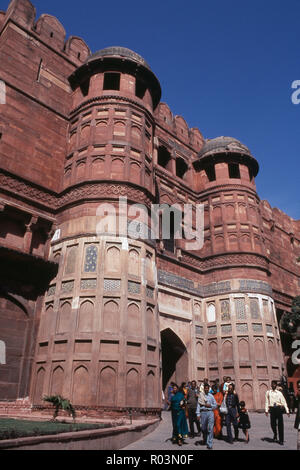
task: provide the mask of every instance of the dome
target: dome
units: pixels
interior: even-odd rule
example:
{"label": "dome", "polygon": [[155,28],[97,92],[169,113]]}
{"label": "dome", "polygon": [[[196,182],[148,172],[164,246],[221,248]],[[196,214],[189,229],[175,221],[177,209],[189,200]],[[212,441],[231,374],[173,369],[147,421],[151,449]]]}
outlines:
{"label": "dome", "polygon": [[205,158],[208,154],[231,153],[246,154],[244,155],[252,156],[250,151],[248,148],[235,138],[221,136],[223,137],[218,137],[210,140],[206,140],[201,150],[198,155],[199,158]]}
{"label": "dome", "polygon": [[89,83],[88,80],[91,76],[97,73],[114,72],[127,73],[139,79],[143,86],[146,85],[151,95],[153,104],[154,111],[161,99],[161,87],[159,81],[151,69],[148,63],[137,53],[127,48],[116,46],[102,49],[89,56],[86,61],[73,72],[69,78],[69,81],[73,90],[77,87]]}
{"label": "dome", "polygon": [[109,47],[98,51],[88,57],[86,63],[88,63],[101,58],[104,57],[125,58],[138,64],[142,65],[151,71],[149,64],[144,60],[142,56],[131,50],[127,48],[118,46],[112,46],[114,47]]}
{"label": "dome", "polygon": [[224,155],[227,162],[228,161],[245,164],[251,167],[255,178],[257,176],[259,169],[259,165],[256,159],[252,155],[248,147],[247,147],[235,138],[222,136],[210,140],[206,140],[198,155],[198,159],[194,163],[194,167],[199,169],[205,166],[211,162],[217,163],[218,162],[224,161]]}

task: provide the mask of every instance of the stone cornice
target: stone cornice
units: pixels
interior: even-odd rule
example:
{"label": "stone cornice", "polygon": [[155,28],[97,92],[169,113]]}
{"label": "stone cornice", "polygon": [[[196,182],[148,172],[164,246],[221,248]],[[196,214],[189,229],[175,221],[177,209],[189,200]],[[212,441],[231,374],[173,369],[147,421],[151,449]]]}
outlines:
{"label": "stone cornice", "polygon": [[143,109],[143,111],[152,122],[154,125],[155,121],[153,116],[148,109],[143,106],[138,102],[132,99],[126,97],[113,95],[102,95],[104,96],[99,96],[88,99],[83,102],[77,107],[70,112],[70,117],[71,121],[79,112],[85,111],[88,107],[97,105],[100,101],[99,105],[103,101],[107,102],[108,101],[113,100],[112,104],[116,104],[116,102],[125,102],[135,106]]}
{"label": "stone cornice", "polygon": [[180,259],[168,256],[167,252],[159,253],[158,256],[178,265],[186,267],[190,270],[201,273],[205,273],[216,270],[240,267],[256,269],[264,271],[269,274],[269,259],[263,255],[254,253],[238,252],[233,252],[223,253],[203,258],[192,254],[192,252],[188,252],[183,250]]}
{"label": "stone cornice", "polygon": [[35,184],[22,179],[0,169],[0,191],[10,194],[13,194],[15,198],[29,200],[36,206],[45,208],[52,213],[56,213],[68,206],[79,202],[88,201],[94,201],[106,199],[109,200],[116,200],[120,197],[125,196],[131,201],[141,203],[150,206],[153,201],[153,197],[147,189],[136,186],[131,182],[126,183],[114,181],[92,181],[80,183],[66,189],[60,194],[45,189]]}
{"label": "stone cornice", "polygon": [[236,253],[226,253],[217,255],[202,259],[192,255],[191,253],[182,250],[182,255],[181,262],[189,266],[195,267],[203,272],[206,272],[217,269],[225,269],[235,267],[248,267],[255,268],[269,272],[269,263],[268,259],[264,256],[259,254],[253,253],[242,253],[244,252]]}
{"label": "stone cornice", "polygon": [[254,293],[272,296],[272,286],[266,282],[262,281],[246,279],[233,279],[226,281],[222,281],[205,285],[198,283],[197,285],[191,280],[162,270],[158,270],[158,278],[159,288],[163,285],[180,290],[201,298],[207,298],[218,295],[238,293]]}

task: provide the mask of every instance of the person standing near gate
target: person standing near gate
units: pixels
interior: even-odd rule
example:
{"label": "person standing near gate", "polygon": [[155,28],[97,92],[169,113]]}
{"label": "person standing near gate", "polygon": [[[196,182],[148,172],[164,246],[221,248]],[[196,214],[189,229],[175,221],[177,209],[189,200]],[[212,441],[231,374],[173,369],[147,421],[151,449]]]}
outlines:
{"label": "person standing near gate", "polygon": [[228,412],[225,419],[226,423],[227,431],[227,438],[229,443],[233,445],[233,439],[231,425],[233,424],[235,436],[234,440],[238,441],[239,433],[238,422],[237,420],[239,416],[240,411],[239,398],[235,390],[235,385],[231,383],[228,385],[228,389],[224,396]]}
{"label": "person standing near gate", "polygon": [[197,419],[196,412],[198,400],[199,392],[197,388],[197,386],[196,381],[192,380],[191,387],[188,391],[187,396],[187,406],[189,423],[190,433],[190,437],[193,438],[195,437],[194,426],[195,422],[197,429],[199,435],[201,430],[200,428],[200,424],[198,420]]}
{"label": "person standing near gate", "polygon": [[203,436],[203,443],[206,444],[208,449],[212,450],[213,445],[214,429],[214,411],[217,407],[217,404],[213,395],[209,391],[210,387],[208,383],[205,383],[204,388],[204,393],[200,392],[196,413],[199,422],[201,418],[201,425]]}
{"label": "person standing near gate", "polygon": [[[284,444],[284,429],[283,414],[285,410],[288,416],[290,416],[288,407],[285,399],[282,393],[277,388],[277,381],[273,380],[271,384],[271,390],[266,391],[265,412],[267,417],[270,412],[270,418],[271,426],[274,436],[272,441],[277,442],[277,437],[279,433],[279,444],[282,445]],[[278,433],[276,432],[278,427]]]}

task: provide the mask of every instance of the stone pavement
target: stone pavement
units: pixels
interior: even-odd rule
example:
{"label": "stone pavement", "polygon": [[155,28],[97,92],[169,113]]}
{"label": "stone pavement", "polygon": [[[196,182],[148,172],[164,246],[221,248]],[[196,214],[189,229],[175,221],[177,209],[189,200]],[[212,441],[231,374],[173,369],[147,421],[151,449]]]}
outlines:
{"label": "stone pavement", "polygon": [[[285,441],[284,446],[271,442],[273,435],[270,425],[270,417],[267,418],[264,413],[250,413],[251,427],[249,432],[250,438],[249,445],[244,442],[244,434],[240,430],[239,440],[232,445],[224,441],[214,440],[213,450],[297,450],[297,432],[294,428],[295,414],[288,417],[284,414],[284,421]],[[162,412],[162,421],[158,428],[152,433],[140,440],[121,450],[127,451],[136,450],[155,450],[176,451],[180,450],[189,451],[206,450],[206,446],[196,446],[195,442],[199,441],[199,436],[192,439],[186,439],[184,444],[181,448],[177,445],[173,445],[169,439],[172,434],[171,412]],[[226,428],[223,428],[223,432],[226,436]]]}

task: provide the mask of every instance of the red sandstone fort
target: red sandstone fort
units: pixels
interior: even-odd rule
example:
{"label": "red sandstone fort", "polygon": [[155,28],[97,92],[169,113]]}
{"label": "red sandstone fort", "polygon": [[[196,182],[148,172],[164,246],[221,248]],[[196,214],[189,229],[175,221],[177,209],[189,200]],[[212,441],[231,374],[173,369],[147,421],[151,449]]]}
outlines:
{"label": "red sandstone fort", "polygon": [[[66,37],[64,28],[55,17],[45,14],[37,19],[35,9],[28,0],[12,0],[6,12],[0,12],[0,78],[6,101],[0,107],[0,402],[11,402],[28,397],[31,405],[40,406],[44,395],[61,394],[69,399],[80,409],[118,411],[133,408],[142,412],[158,412],[161,407],[161,392],[171,380],[179,382],[193,379],[233,377],[240,397],[245,400],[249,409],[263,409],[265,393],[272,379],[279,379],[284,370],[294,382],[299,371],[283,351],[279,322],[283,313],[290,310],[292,300],[299,292],[300,223],[259,198],[254,182],[260,166],[249,149],[232,137],[220,137],[206,141],[197,128],[190,129],[182,116],[174,116],[167,104],[161,102],[161,83],[141,55],[122,47],[111,47],[92,54],[85,42],[77,36]],[[120,196],[127,197],[128,205],[143,204],[149,217],[152,204],[204,206],[204,247],[197,250],[187,250],[187,239],[176,239],[175,217],[171,218],[171,235],[169,239],[134,239],[121,233],[97,232],[97,209],[103,202],[118,207]]]}

